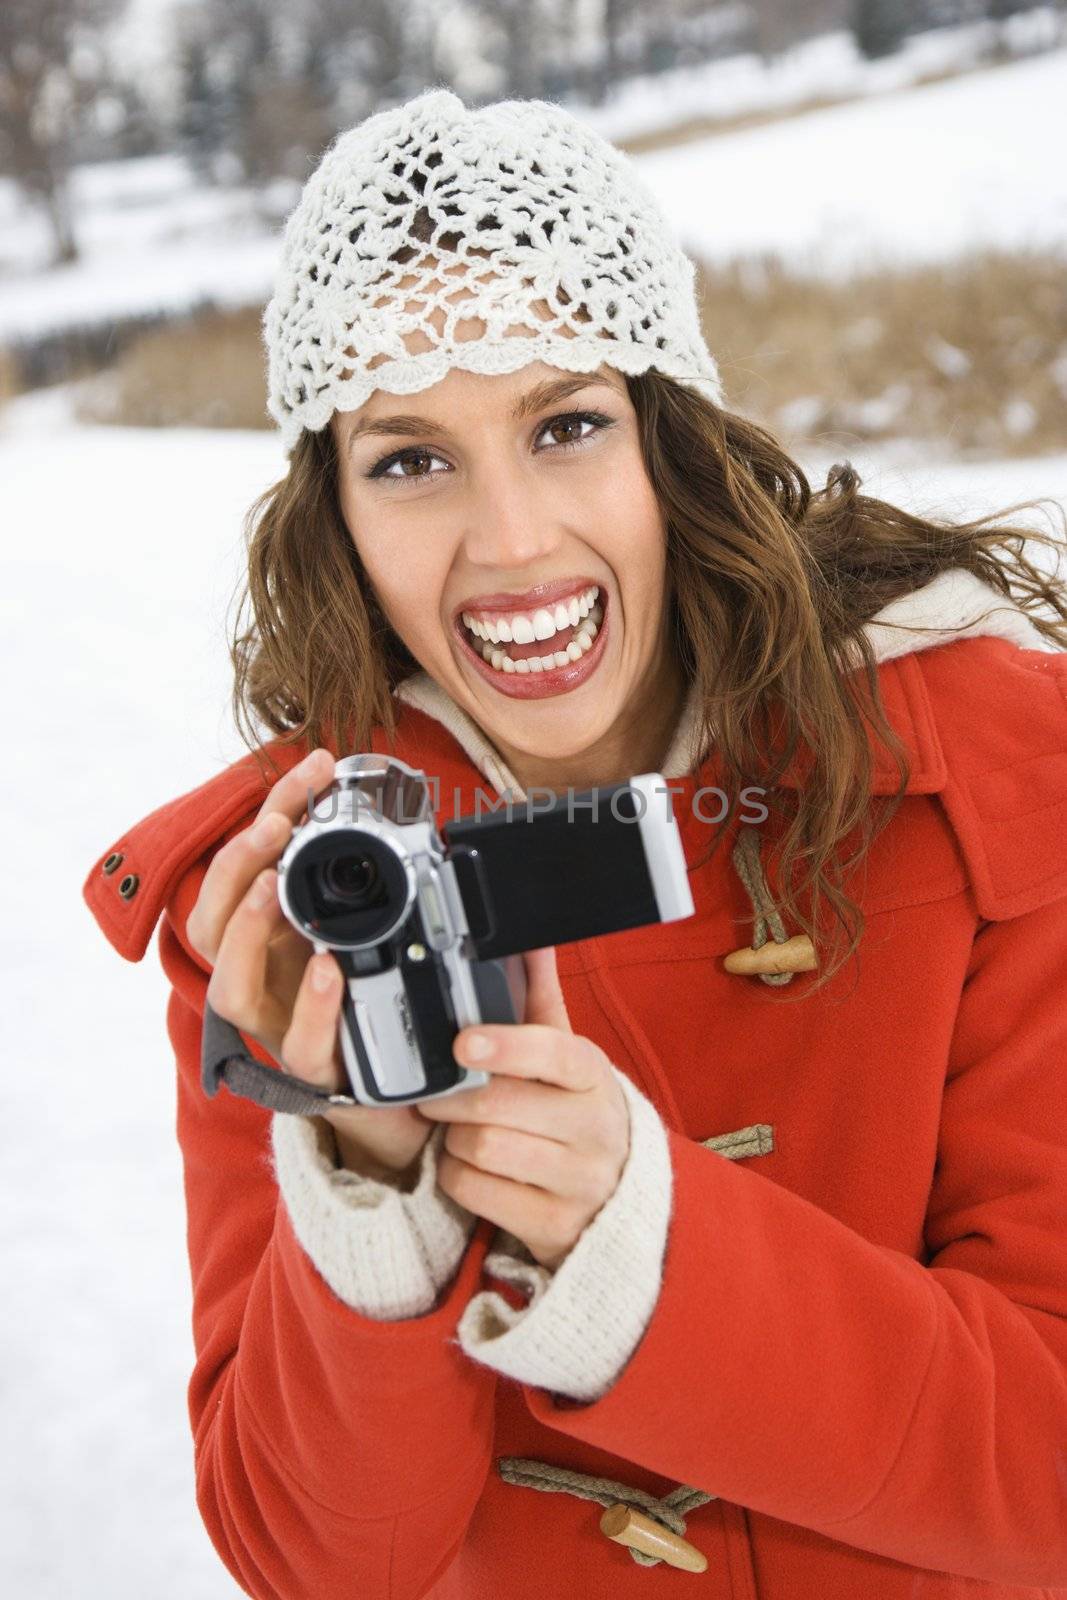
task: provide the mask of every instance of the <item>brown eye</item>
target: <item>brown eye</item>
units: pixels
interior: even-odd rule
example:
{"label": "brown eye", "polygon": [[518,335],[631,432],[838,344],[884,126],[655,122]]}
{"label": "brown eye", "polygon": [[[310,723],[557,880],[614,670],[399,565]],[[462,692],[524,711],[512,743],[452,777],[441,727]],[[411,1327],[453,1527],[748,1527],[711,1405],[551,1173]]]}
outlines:
{"label": "brown eye", "polygon": [[428,471],[409,471],[408,467],[412,461],[427,463],[442,459],[423,447],[411,447],[403,451],[391,454],[381,459],[366,475],[369,478],[383,480],[394,484],[402,480],[419,481],[438,474]]}
{"label": "brown eye", "polygon": [[399,459],[397,463],[403,470],[403,476],[421,476],[425,474],[409,471],[408,469],[413,461],[420,461],[427,462],[432,459],[428,451],[421,450],[410,453]]}
{"label": "brown eye", "polygon": [[[570,430],[570,437],[555,441],[549,449],[565,450],[582,447],[588,443],[599,433],[614,425],[612,419],[599,413],[585,412],[576,412],[559,415],[549,420],[541,429],[541,435],[552,435],[558,430]],[[583,432],[582,428],[584,424],[589,424],[589,432]]]}
{"label": "brown eye", "polygon": [[577,442],[582,436],[580,431],[582,424],[579,418],[563,418],[552,422],[548,426],[548,430],[554,434],[559,430],[570,430],[570,437],[558,442]]}

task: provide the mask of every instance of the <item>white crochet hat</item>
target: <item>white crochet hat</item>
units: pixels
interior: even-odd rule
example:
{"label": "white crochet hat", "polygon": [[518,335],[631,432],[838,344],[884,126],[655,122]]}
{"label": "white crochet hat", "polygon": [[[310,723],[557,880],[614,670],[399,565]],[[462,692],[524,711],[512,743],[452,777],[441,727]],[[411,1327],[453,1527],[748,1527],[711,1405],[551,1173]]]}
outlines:
{"label": "white crochet hat", "polygon": [[554,102],[516,98],[469,110],[455,93],[438,87],[381,112],[334,138],[285,223],[281,261],[262,323],[269,363],[268,411],[281,428],[284,453],[290,456],[302,430],[321,431],[335,411],[357,410],[375,389],[404,395],[431,386],[454,367],[481,373],[509,373],[535,360],[572,371],[592,372],[605,362],[627,375],[654,367],[722,403],[718,368],[702,337],[694,290],[695,264],[684,253],[631,159]]}

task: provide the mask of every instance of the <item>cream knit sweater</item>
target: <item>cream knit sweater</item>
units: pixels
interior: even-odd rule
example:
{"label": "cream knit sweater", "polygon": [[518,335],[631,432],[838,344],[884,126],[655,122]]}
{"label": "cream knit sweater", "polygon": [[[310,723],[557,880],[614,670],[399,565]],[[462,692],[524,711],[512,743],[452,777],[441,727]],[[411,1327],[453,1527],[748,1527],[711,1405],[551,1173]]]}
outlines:
{"label": "cream knit sweater", "polygon": [[[458,1340],[468,1356],[522,1382],[586,1402],[600,1397],[619,1376],[647,1328],[658,1296],[671,1211],[672,1172],[666,1131],[652,1103],[614,1066],[630,1113],[630,1149],[616,1188],[554,1273],[538,1265],[520,1240],[498,1228],[485,1259],[487,1273],[524,1291],[527,1304],[517,1311],[493,1289],[473,1295],[458,1322]],[[366,1316],[384,1321],[425,1315],[454,1276],[478,1219],[436,1187],[436,1162],[449,1125],[437,1124],[423,1149],[414,1190],[407,1194],[387,1180],[370,1179],[338,1167],[332,1128],[324,1118],[274,1113],[271,1125],[273,1168],[296,1235],[328,1285],[341,1300]],[[1024,612],[964,570],[956,568],[886,607],[865,629],[880,661],[962,636],[994,633],[1027,648],[1050,648]],[[398,697],[440,720],[499,794],[507,787],[521,799],[522,788],[478,727],[433,679],[421,671],[397,687]],[[683,776],[700,756],[695,700],[691,694],[661,770],[666,778]]]}

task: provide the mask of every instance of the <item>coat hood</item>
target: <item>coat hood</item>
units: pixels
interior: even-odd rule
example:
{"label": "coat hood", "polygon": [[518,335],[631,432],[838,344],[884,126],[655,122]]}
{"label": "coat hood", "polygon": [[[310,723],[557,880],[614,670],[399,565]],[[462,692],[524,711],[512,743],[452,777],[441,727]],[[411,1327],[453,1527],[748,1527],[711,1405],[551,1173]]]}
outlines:
{"label": "coat hood", "polygon": [[[1067,784],[1067,653],[1050,646],[1024,610],[964,569],[952,569],[882,609],[864,628],[879,665],[879,684],[888,719],[907,750],[911,768],[905,794],[939,794],[957,835],[983,917],[1009,916],[1067,889],[1067,843]],[[118,836],[95,861],[83,885],[83,897],[111,944],[128,960],[141,960],[161,914],[197,862],[250,822],[268,787],[251,752],[194,789],[158,808]],[[405,757],[472,800],[479,778],[521,799],[523,791],[501,756],[465,711],[424,671],[398,684],[395,694],[404,706],[399,727]],[[696,787],[701,778],[698,707],[690,694],[661,770],[663,777]],[[872,794],[892,794],[900,783],[896,761],[872,732]],[[272,742],[267,747],[280,772],[297,765],[306,748]],[[1053,830],[1028,825],[1036,810],[1060,822]],[[804,781],[800,760],[779,781],[785,787]],[[396,748],[375,728],[370,747],[381,754]],[[979,677],[981,697],[976,704],[973,690]]]}

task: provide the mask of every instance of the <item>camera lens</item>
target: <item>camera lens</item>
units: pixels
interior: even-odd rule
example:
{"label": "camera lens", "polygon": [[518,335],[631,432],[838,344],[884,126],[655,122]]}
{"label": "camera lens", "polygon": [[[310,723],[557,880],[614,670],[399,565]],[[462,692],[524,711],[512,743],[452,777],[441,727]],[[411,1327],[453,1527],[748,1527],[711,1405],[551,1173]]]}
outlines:
{"label": "camera lens", "polygon": [[413,891],[403,859],[393,847],[366,829],[342,826],[310,839],[288,866],[288,899],[302,926],[311,935],[353,947],[368,945],[383,940],[404,920]]}
{"label": "camera lens", "polygon": [[363,906],[373,903],[373,896],[381,887],[381,874],[375,861],[367,855],[357,856],[336,856],[325,863],[322,870],[323,887],[328,894],[345,903],[354,906]]}

